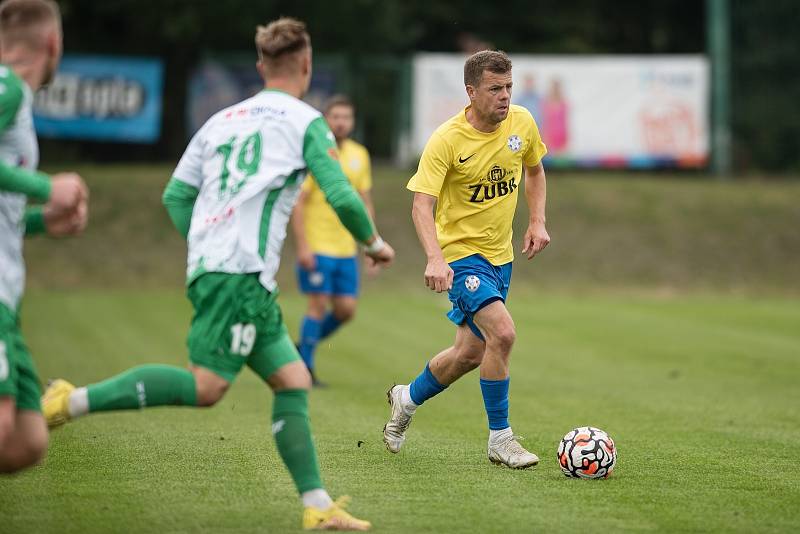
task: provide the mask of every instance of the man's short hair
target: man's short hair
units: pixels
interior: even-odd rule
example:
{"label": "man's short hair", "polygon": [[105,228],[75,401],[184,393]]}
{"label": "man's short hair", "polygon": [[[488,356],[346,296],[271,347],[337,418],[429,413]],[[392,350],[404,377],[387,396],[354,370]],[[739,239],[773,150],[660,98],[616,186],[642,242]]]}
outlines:
{"label": "man's short hair", "polygon": [[48,23],[55,22],[60,28],[61,17],[58,5],[52,0],[4,0],[0,6],[0,45],[8,46],[12,44],[23,43],[31,47],[42,46],[41,35],[33,30]]}
{"label": "man's short hair", "polygon": [[332,96],[326,101],[323,109],[323,113],[327,115],[334,107],[341,106],[348,107],[354,110],[354,106],[350,98],[345,95],[341,94],[337,94]]}
{"label": "man's short hair", "polygon": [[296,19],[288,17],[283,17],[269,23],[267,26],[258,26],[256,31],[255,42],[259,58],[265,65],[268,74],[274,74],[289,71],[295,68],[296,59],[295,54],[310,47],[310,37],[307,31],[305,23]]}
{"label": "man's short hair", "polygon": [[511,71],[512,67],[512,62],[505,52],[499,51],[484,50],[471,55],[466,61],[464,67],[464,84],[476,87],[480,84],[484,71],[487,70],[496,74],[505,74]]}

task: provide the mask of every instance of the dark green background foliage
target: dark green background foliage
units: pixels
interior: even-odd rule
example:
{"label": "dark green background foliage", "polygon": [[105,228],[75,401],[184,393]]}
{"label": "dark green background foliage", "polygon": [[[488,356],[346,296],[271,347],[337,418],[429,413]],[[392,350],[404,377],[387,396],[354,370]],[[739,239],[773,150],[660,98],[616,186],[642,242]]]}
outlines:
{"label": "dark green background foliage", "polygon": [[[151,147],[72,145],[76,156],[90,155],[95,158],[174,158],[186,146],[184,114],[186,81],[193,66],[205,53],[252,52],[254,27],[284,14],[303,18],[309,25],[317,54],[334,54],[346,57],[350,77],[361,81],[354,96],[366,115],[366,137],[377,156],[389,156],[390,144],[380,140],[391,135],[380,128],[394,115],[400,93],[387,97],[369,66],[378,58],[402,59],[417,51],[457,51],[465,35],[472,35],[492,45],[513,53],[582,54],[605,53],[616,54],[703,53],[705,49],[705,2],[550,0],[537,1],[511,0],[502,3],[413,0],[396,1],[358,0],[339,2],[168,0],[158,2],[135,0],[62,0],[67,51],[162,56],[167,66],[162,143]],[[792,171],[800,168],[800,74],[796,59],[800,54],[800,39],[796,38],[795,24],[800,18],[800,4],[791,0],[777,0],[770,2],[731,2],[732,58],[732,119],[737,170],[756,168],[773,171]]]}

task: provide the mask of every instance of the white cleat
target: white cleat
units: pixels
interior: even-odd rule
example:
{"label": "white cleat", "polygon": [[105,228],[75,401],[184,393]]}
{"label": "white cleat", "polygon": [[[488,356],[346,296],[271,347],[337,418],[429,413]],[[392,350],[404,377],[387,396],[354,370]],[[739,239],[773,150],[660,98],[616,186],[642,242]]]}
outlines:
{"label": "white cleat", "polygon": [[515,437],[511,435],[508,439],[494,443],[490,442],[488,446],[488,455],[489,459],[493,464],[504,465],[514,469],[524,469],[535,466],[539,463],[539,457],[523,448]]}
{"label": "white cleat", "polygon": [[384,436],[383,440],[388,450],[393,453],[399,452],[405,440],[405,434],[411,422],[411,416],[406,413],[402,407],[401,396],[402,388],[408,386],[398,385],[393,385],[387,392],[387,396],[391,411],[391,415],[389,420],[385,425],[383,431]]}

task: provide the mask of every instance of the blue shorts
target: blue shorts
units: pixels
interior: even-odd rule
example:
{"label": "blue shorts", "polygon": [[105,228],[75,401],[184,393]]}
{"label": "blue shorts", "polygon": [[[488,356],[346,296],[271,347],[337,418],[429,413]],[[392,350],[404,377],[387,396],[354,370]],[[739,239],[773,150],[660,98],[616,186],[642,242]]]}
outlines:
{"label": "blue shorts", "polygon": [[512,262],[498,266],[494,266],[478,253],[453,262],[449,264],[454,272],[452,289],[447,293],[454,308],[446,315],[452,322],[459,326],[466,323],[474,334],[481,339],[485,339],[473,321],[474,314],[487,305],[497,300],[506,301],[512,273]]}
{"label": "blue shorts", "polygon": [[334,296],[357,296],[359,289],[359,274],[357,256],[341,258],[319,255],[315,255],[316,267],[315,271],[307,271],[298,264],[296,270],[299,287],[304,294],[324,294]]}

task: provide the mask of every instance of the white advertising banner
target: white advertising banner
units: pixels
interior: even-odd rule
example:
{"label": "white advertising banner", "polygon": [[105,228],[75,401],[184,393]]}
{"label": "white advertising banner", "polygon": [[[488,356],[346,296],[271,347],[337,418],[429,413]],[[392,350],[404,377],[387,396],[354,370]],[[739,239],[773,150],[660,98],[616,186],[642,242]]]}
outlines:
{"label": "white advertising banner", "polygon": [[[705,57],[697,55],[665,56],[547,56],[511,55],[513,66],[513,83],[512,103],[527,107],[535,118],[549,153],[547,163],[552,166],[652,168],[657,167],[702,167],[707,163],[709,148],[708,103],[709,97],[709,66]],[[414,59],[412,146],[420,154],[431,133],[442,123],[462,109],[468,102],[463,82],[463,63],[467,56],[456,54],[418,54]]]}

